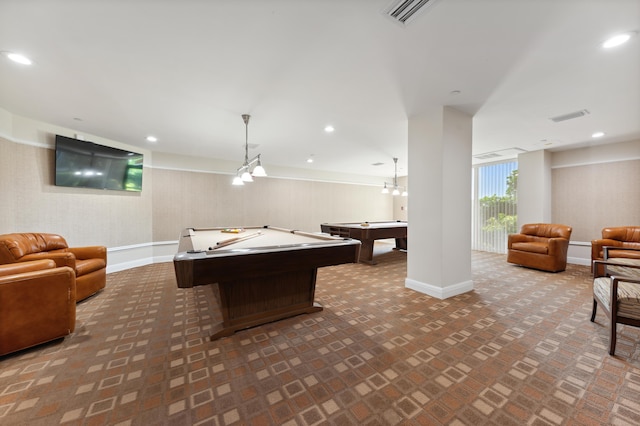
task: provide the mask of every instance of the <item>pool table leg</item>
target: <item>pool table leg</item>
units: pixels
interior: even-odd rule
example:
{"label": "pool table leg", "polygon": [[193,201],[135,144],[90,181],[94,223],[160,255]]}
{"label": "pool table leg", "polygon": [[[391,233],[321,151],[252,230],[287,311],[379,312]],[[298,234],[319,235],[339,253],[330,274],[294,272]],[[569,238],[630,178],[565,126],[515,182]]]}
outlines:
{"label": "pool table leg", "polygon": [[395,250],[407,250],[407,239],[406,237],[404,238],[395,238]]}
{"label": "pool table leg", "polygon": [[372,264],[370,265],[375,265],[376,263],[373,258],[374,240],[362,239],[361,242],[360,254],[359,261],[365,263]]}

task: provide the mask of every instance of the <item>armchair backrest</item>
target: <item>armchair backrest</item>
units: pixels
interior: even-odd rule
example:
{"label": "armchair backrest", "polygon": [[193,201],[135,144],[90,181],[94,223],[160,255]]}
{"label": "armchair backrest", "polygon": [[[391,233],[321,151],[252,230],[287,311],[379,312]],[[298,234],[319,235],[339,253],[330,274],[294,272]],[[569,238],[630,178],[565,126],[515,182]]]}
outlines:
{"label": "armchair backrest", "polygon": [[40,233],[13,233],[9,234],[0,235],[0,264],[14,263],[24,256],[29,254],[69,248],[66,241],[62,236],[56,234]]}
{"label": "armchair backrest", "polygon": [[521,228],[521,234],[545,238],[564,238],[569,240],[572,232],[572,227],[560,224],[535,223],[533,224],[524,224]]}
{"label": "armchair backrest", "polygon": [[640,226],[625,226],[621,227],[608,227],[602,229],[602,239],[608,239],[620,241],[625,242],[633,242],[640,243]]}

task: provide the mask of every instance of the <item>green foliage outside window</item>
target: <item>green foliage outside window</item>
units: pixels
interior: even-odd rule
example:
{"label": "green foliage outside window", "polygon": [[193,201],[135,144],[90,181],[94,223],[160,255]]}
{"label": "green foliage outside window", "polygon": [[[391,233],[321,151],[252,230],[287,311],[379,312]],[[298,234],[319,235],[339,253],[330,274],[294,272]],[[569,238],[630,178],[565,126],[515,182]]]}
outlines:
{"label": "green foliage outside window", "polygon": [[499,196],[495,195],[482,197],[479,201],[480,213],[483,225],[482,230],[486,232],[494,232],[501,231],[507,234],[517,232],[517,189],[518,169],[511,172],[507,177],[505,196]]}

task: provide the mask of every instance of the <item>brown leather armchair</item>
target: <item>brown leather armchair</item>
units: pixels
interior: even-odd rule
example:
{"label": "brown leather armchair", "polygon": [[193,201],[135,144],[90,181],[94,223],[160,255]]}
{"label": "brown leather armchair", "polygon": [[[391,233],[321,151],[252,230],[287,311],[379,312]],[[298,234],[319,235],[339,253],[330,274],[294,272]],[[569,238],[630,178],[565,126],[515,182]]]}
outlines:
{"label": "brown leather armchair", "polygon": [[[594,267],[594,260],[602,260],[605,258],[604,253],[604,247],[609,247],[608,252],[608,258],[623,258],[640,259],[640,226],[624,226],[620,227],[608,227],[602,229],[602,238],[592,240],[591,262]],[[601,265],[595,265],[597,274],[602,275],[604,271]]]}
{"label": "brown leather armchair", "polygon": [[0,265],[0,355],[3,355],[67,336],[74,331],[76,319],[76,284],[74,271],[68,267],[56,267],[54,260],[39,260]]}
{"label": "brown leather armchair", "polygon": [[53,259],[58,267],[68,266],[74,270],[76,275],[76,301],[80,301],[94,294],[104,288],[106,284],[106,269],[107,261],[106,246],[92,246],[69,248],[64,238],[59,235],[43,233],[13,233],[0,235],[0,264],[6,264],[33,260],[48,259]]}
{"label": "brown leather armchair", "polygon": [[507,260],[508,262],[536,269],[552,272],[560,272],[566,269],[568,247],[570,238],[573,229],[567,225],[557,224],[533,223],[535,224],[526,224],[522,226],[520,233],[508,235],[508,253]]}

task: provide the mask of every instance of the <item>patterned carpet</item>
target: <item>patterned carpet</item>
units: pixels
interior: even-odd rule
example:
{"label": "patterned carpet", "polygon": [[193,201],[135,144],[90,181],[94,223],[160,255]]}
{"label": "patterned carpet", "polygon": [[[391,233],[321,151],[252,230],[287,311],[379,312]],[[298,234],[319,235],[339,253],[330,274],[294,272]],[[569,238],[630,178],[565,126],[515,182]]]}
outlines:
{"label": "patterned carpet", "polygon": [[473,252],[474,291],[442,301],[404,288],[406,253],[383,250],[375,267],[358,263],[319,269],[316,299],[325,306],[322,312],[299,316],[239,332],[232,337],[209,342],[208,333],[219,314],[208,304],[213,292],[210,286],[178,290],[171,263],[151,265],[109,275],[106,291],[78,304],[77,331],[66,339],[0,358],[0,425],[507,425],[640,425],[640,329],[620,326],[616,357],[607,355],[606,317],[601,313],[591,324],[591,279],[588,267],[569,265],[567,271],[553,275],[506,264],[504,255]]}

